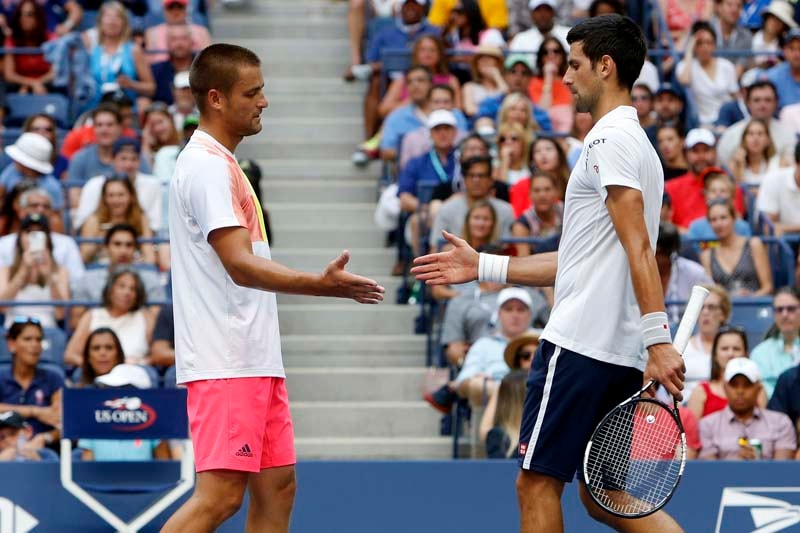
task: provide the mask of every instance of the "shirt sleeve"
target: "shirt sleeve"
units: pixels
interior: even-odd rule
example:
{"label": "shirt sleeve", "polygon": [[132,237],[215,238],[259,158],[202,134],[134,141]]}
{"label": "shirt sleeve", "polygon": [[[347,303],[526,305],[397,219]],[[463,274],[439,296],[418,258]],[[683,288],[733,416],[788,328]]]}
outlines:
{"label": "shirt sleeve", "polygon": [[389,115],[384,123],[382,137],[381,135],[380,149],[392,149],[397,151],[399,149],[401,134],[397,125],[397,115],[394,113],[398,110],[390,114]]}
{"label": "shirt sleeve", "polygon": [[485,345],[485,339],[479,339],[476,343],[471,346],[465,358],[464,364],[461,370],[455,380],[458,385],[465,380],[473,377],[482,372],[484,355],[487,349]]}
{"label": "shirt sleeve", "polygon": [[245,227],[243,210],[234,200],[232,192],[232,180],[224,160],[218,157],[204,157],[196,163],[194,171],[188,176],[186,181],[188,206],[190,210],[190,215],[194,218],[201,229],[206,240],[212,231],[219,228],[240,226]]}
{"label": "shirt sleeve", "polygon": [[367,63],[372,63],[380,61],[380,49],[382,46],[382,39],[380,31],[378,34],[374,35],[372,39],[369,40],[367,48],[365,55],[365,59]]}
{"label": "shirt sleeve", "polygon": [[778,215],[779,211],[779,189],[777,186],[777,181],[773,176],[769,176],[763,182],[759,188],[756,203],[756,210],[768,214]]}
{"label": "shirt sleeve", "polygon": [[64,256],[64,265],[68,270],[71,277],[81,277],[85,272],[85,266],[80,255],[79,247],[75,241],[71,238],[65,239],[63,245],[65,249]]}
{"label": "shirt sleeve", "polygon": [[174,346],[174,325],[172,315],[174,309],[170,306],[165,305],[160,308],[154,329],[153,336],[153,341],[162,340],[169,342],[170,344]]}
{"label": "shirt sleeve", "polygon": [[790,375],[784,372],[778,379],[772,396],[769,400],[767,407],[770,410],[780,412],[788,415],[789,411],[790,401],[789,396],[790,384],[789,379]]}
{"label": "shirt sleeve", "polygon": [[779,413],[776,421],[776,428],[775,450],[786,450],[797,451],[797,434],[793,425],[788,416],[782,413]]}
{"label": "shirt sleeve", "polygon": [[443,324],[440,345],[445,346],[454,342],[467,341],[463,325],[464,319],[464,313],[468,307],[463,297],[457,297],[450,301],[446,308]]}
{"label": "shirt sleeve", "polygon": [[685,409],[681,409],[680,415],[686,436],[687,447],[694,450],[700,450],[702,446],[697,418],[695,416],[692,411]]}
{"label": "shirt sleeve", "polygon": [[699,425],[701,446],[701,451],[699,455],[700,459],[719,459],[719,448],[714,437],[713,426],[715,417],[705,417],[699,421]]}
{"label": "shirt sleeve", "polygon": [[452,7],[452,2],[445,0],[433,0],[428,15],[428,22],[435,26],[444,26],[448,21]]}
{"label": "shirt sleeve", "polygon": [[588,172],[599,177],[599,190],[604,202],[607,196],[607,187],[615,185],[623,186],[641,191],[642,189],[635,157],[631,157],[630,150],[625,147],[625,139],[609,128],[604,128],[593,138],[587,140],[586,144],[588,153],[587,158]]}

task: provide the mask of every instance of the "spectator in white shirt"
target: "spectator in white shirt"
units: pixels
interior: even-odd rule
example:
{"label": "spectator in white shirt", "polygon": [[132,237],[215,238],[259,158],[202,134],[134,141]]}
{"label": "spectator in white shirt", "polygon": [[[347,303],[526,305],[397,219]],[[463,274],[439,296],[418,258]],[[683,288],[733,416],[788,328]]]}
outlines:
{"label": "spectator in white shirt", "polygon": [[529,52],[533,54],[537,53],[545,36],[551,35],[559,39],[567,51],[570,47],[565,38],[570,28],[555,23],[556,11],[556,0],[530,0],[528,4],[534,26],[527,30],[517,34],[510,43],[509,49],[513,51]]}
{"label": "spectator in white shirt", "polygon": [[795,148],[795,167],[783,169],[766,176],[760,188],[756,204],[757,210],[765,214],[773,222],[775,235],[779,236],[789,233],[800,233],[800,143]]}

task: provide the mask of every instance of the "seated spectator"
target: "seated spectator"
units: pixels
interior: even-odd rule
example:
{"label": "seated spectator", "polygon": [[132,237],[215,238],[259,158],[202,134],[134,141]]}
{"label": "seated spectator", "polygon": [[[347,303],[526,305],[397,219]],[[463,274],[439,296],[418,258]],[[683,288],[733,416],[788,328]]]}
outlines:
{"label": "seated spectator", "polygon": [[[95,109],[85,113],[77,119],[76,123],[64,138],[61,148],[61,155],[67,158],[67,163],[81,149],[97,142],[94,125],[94,119]],[[118,114],[122,133],[117,135],[132,138],[138,138],[139,132],[133,128],[134,124],[134,102],[120,89],[103,92],[98,108],[102,107],[106,110],[115,110]]]}
{"label": "seated spectator", "polygon": [[473,80],[463,85],[463,108],[466,115],[470,117],[477,115],[480,103],[486,98],[498,96],[508,92],[508,86],[503,77],[503,54],[500,48],[494,45],[481,45],[475,52],[470,60],[470,69]]}
{"label": "seated spectator", "polygon": [[152,167],[156,155],[162,148],[173,147],[177,147],[180,143],[179,134],[174,124],[174,120],[166,105],[160,102],[157,102],[149,106],[145,112],[142,131],[142,158],[147,160],[148,165]]}
{"label": "seated spectator", "polygon": [[188,72],[194,56],[192,49],[192,37],[190,27],[184,24],[170,26],[166,27],[166,49],[169,55],[165,60],[154,63],[151,68],[156,87],[153,100],[170,105],[174,104],[173,91],[173,84],[175,80],[175,75],[180,72]]}
{"label": "seated spectator", "polygon": [[457,0],[432,0],[427,18],[432,25],[443,28],[445,33],[452,25],[454,34],[453,40],[458,44],[460,49],[469,49],[469,45],[476,47],[488,38],[495,39],[499,34],[499,30],[505,30],[508,25],[508,15],[505,2],[496,0],[484,1],[469,0],[460,2]]}
{"label": "seated spectator", "polygon": [[[180,131],[184,129],[184,123],[187,118],[198,113],[189,82],[189,72],[184,70],[176,73],[172,81],[172,99],[173,103],[169,106],[169,111],[173,117],[175,123],[176,129]],[[159,159],[156,154],[156,161]]]}
{"label": "seated spectator", "polygon": [[80,379],[76,387],[83,388],[89,388],[94,386],[96,378],[110,373],[112,369],[119,365],[124,364],[125,358],[119,339],[112,329],[104,326],[91,332],[87,339],[83,355],[83,363],[80,369]]}
{"label": "seated spectator", "polygon": [[102,307],[91,309],[81,317],[75,330],[66,348],[64,363],[73,366],[82,366],[85,347],[90,332],[102,327],[109,327],[118,335],[128,364],[148,364],[149,345],[154,324],[154,315],[145,309],[146,302],[145,291],[142,280],[133,268],[117,268],[110,276],[107,284],[103,291]]}
{"label": "seated spectator", "polygon": [[[148,238],[153,236],[151,225],[138,203],[136,190],[127,175],[112,174],[103,182],[101,190],[100,201],[96,210],[81,227],[80,236],[98,238],[104,236],[110,227],[119,224],[128,224],[137,231],[138,236]],[[86,264],[103,258],[97,253],[101,251],[99,244],[85,242],[80,245],[81,255]],[[150,244],[141,244],[142,261],[148,263],[155,264],[156,260],[154,246]]]}
{"label": "seated spectator", "polygon": [[[432,145],[426,120],[426,124],[403,135],[399,163],[399,168],[402,173],[410,160],[430,152]],[[459,144],[467,133],[462,127],[463,122],[459,121],[461,114],[459,110],[455,109],[453,103],[454,93],[448,85],[434,85],[428,93],[429,115],[438,110],[444,110],[452,112],[456,120],[456,133],[454,143]]]}
{"label": "seated spectator", "polygon": [[[707,205],[716,200],[733,201],[736,189],[736,185],[731,178],[723,169],[716,167],[709,167],[702,172],[700,178],[703,183],[703,194]],[[713,241],[717,238],[706,216],[704,216],[692,221],[686,234],[687,239],[704,239]],[[749,224],[742,219],[737,212],[734,227],[735,234],[750,238],[752,232]]]}
{"label": "seated spectator", "polygon": [[16,317],[6,333],[8,349],[12,356],[12,365],[0,367],[0,412],[13,410],[20,414],[31,427],[34,434],[28,445],[35,449],[40,449],[57,441],[60,437],[59,427],[61,423],[61,401],[64,382],[62,376],[52,370],[39,366],[44,331],[38,320],[27,317]]}
{"label": "seated spectator", "polygon": [[762,379],[762,383],[768,397],[772,396],[779,376],[786,370],[800,364],[800,289],[788,287],[783,287],[777,291],[773,299],[773,307],[774,323],[765,336],[765,340],[760,343],[753,349],[751,357],[758,366]]}
{"label": "seated spectator", "polygon": [[[13,265],[0,268],[0,299],[29,302],[44,301],[69,301],[69,275],[67,269],[55,261],[53,255],[53,245],[47,219],[37,214],[31,214],[24,219],[17,239]],[[5,327],[10,328],[15,314],[35,318],[45,327],[52,328],[57,327],[57,321],[63,320],[65,315],[64,307],[55,307],[51,305],[21,305],[3,309],[6,314]]]}
{"label": "seated spectator", "polygon": [[[700,264],[679,255],[681,244],[680,234],[675,226],[668,222],[660,222],[655,254],[656,261],[664,293],[664,300],[670,302],[678,301],[683,302],[689,299],[692,287],[696,285],[712,285],[712,281]],[[675,306],[668,306],[667,312],[672,323],[677,323],[680,319],[680,310]],[[707,330],[705,338],[705,345],[709,347],[716,328]],[[696,351],[703,343],[702,335],[694,338],[695,343],[693,347]],[[710,361],[709,349],[702,350],[706,362]],[[684,387],[684,396],[688,397],[689,391]],[[688,347],[684,354],[685,359],[688,352]],[[690,366],[686,360],[687,372]],[[707,377],[707,372],[703,372],[703,376]]]}
{"label": "seated spectator", "polygon": [[[60,224],[61,220],[52,210],[52,203],[49,195],[44,189],[33,187],[20,194],[17,215],[20,221],[16,229],[21,229],[23,221],[34,216],[42,217],[47,220],[50,231],[49,238],[52,242],[53,247],[51,253],[55,263],[66,267],[70,279],[77,279],[83,275],[85,269],[80,254],[78,246],[74,239],[67,235],[52,231],[54,219]],[[14,262],[17,245],[18,233],[14,232],[0,238],[0,267],[10,267]]]}
{"label": "seated spectator", "polygon": [[[714,337],[710,367],[710,378],[699,382],[688,397],[687,406],[699,421],[706,416],[724,409],[728,403],[725,393],[725,382],[726,368],[734,358],[748,358],[748,347],[746,333],[740,328],[721,327]],[[762,405],[766,405],[766,397],[764,396]]]}
{"label": "seated spectator", "polygon": [[529,86],[529,95],[534,104],[548,113],[552,126],[552,131],[562,133],[568,133],[572,128],[574,117],[572,94],[567,86],[563,83],[562,79],[567,69],[567,53],[561,40],[549,34],[544,39],[536,55],[536,72]]}
{"label": "seated spectator", "polygon": [[[672,199],[673,213],[672,222],[682,230],[686,230],[691,222],[708,214],[704,192],[703,172],[710,167],[715,166],[717,158],[714,135],[708,130],[698,128],[692,130],[687,134],[685,144],[687,162],[690,170],[685,175],[674,178],[665,184],[665,191]],[[744,214],[744,199],[741,189],[737,188],[734,197],[733,203],[738,213]]]}
{"label": "seated spectator", "polygon": [[[166,300],[166,294],[158,273],[151,266],[138,261],[140,254],[136,230],[129,225],[119,224],[111,227],[106,233],[104,239],[105,249],[103,255],[107,257],[109,263],[107,268],[90,268],[81,277],[73,278],[71,289],[74,299],[80,301],[101,302],[103,298],[103,290],[108,281],[110,274],[119,268],[126,267],[135,269],[144,284],[146,295],[146,300],[150,302],[157,302]],[[72,306],[71,327],[76,327],[79,319],[87,309],[80,306]]]}
{"label": "seated spectator", "polygon": [[58,455],[53,451],[47,448],[31,446],[32,429],[18,412],[13,411],[0,412],[0,462],[58,462]]}
{"label": "seated spectator", "polygon": [[661,157],[665,181],[686,174],[688,170],[688,165],[684,153],[684,145],[685,137],[681,130],[675,125],[662,125],[656,129],[656,147]]}
{"label": "seated spectator", "polygon": [[790,29],[798,28],[798,24],[793,17],[794,9],[790,3],[783,0],[773,0],[762,14],[762,24],[760,29],[753,35],[751,48],[752,52],[772,52],[772,55],[759,54],[754,57],[757,67],[761,69],[767,69],[777,64],[780,59],[780,39]]}
{"label": "seated spectator", "polygon": [[[6,54],[4,58],[4,78],[6,83],[10,85],[6,90],[23,94],[33,94],[44,95],[49,93],[49,85],[54,77],[54,70],[51,64],[46,61],[42,53],[34,54]],[[4,46],[8,48],[39,48],[42,44],[51,39],[53,35],[48,35],[45,10],[34,0],[21,0],[16,6],[10,20],[10,35],[6,36]]]}
{"label": "seated spectator", "polygon": [[155,323],[152,342],[150,348],[150,364],[160,367],[169,367],[175,365],[174,321],[172,305],[163,305],[159,310]]}
{"label": "seated spectator", "polygon": [[759,189],[756,205],[756,210],[766,215],[774,225],[774,234],[779,237],[789,233],[800,233],[800,142],[795,147],[795,167],[782,169],[766,177]]}
{"label": "seated spectator", "polygon": [[744,237],[734,233],[734,225],[736,214],[732,204],[727,200],[713,200],[708,207],[707,217],[718,240],[718,245],[702,251],[700,259],[708,275],[718,284],[725,288],[733,296],[758,296],[771,294],[774,287],[767,249],[758,237]]}
{"label": "seated spectator", "polygon": [[[162,227],[162,187],[160,182],[153,176],[137,172],[140,167],[139,144],[135,139],[122,137],[115,142],[112,148],[112,176],[126,176],[135,188],[137,200],[144,211],[151,229],[155,232]],[[76,210],[73,215],[73,225],[78,231],[97,209],[100,203],[103,187],[108,178],[104,174],[90,178],[80,191],[80,199]]]}
{"label": "seated spectator", "polygon": [[[77,447],[82,449],[82,461],[144,461],[152,459],[171,459],[168,442],[149,439],[124,440],[108,439],[79,439]],[[116,366],[109,372],[95,378],[94,383],[98,388],[114,388],[123,391],[131,389],[147,389],[153,386],[150,378],[144,369],[136,365],[121,364]]]}
{"label": "seated spectator", "polygon": [[487,458],[492,459],[505,459],[517,456],[518,450],[519,434],[526,389],[527,370],[516,370],[511,372],[502,379],[496,393],[492,395],[481,419],[481,441],[485,442]]}
{"label": "seated spectator", "polygon": [[[743,0],[714,0],[714,14],[709,21],[710,26],[714,29],[718,37],[719,50],[737,53],[745,53],[751,51],[753,33],[738,24],[742,11]],[[749,57],[742,55],[734,61],[738,79],[746,69],[749,63]]]}
{"label": "seated spectator", "polygon": [[[409,103],[398,108],[388,115],[383,124],[380,145],[381,158],[385,160],[394,160],[398,157],[401,141],[404,135],[413,131],[424,125],[422,117],[426,117],[429,112],[429,102],[428,95],[432,85],[432,74],[428,68],[420,66],[413,66],[405,73],[406,85],[408,89]],[[406,4],[414,2],[414,0],[407,0]]]}
{"label": "seated spectator", "polygon": [[637,82],[634,85],[631,92],[632,103],[637,112],[637,117],[643,130],[656,125],[653,99],[653,93],[646,84]]}
{"label": "seated spectator", "polygon": [[[531,139],[541,128],[536,119],[533,113],[533,105],[527,93],[522,91],[508,93],[503,99],[498,112],[496,122],[499,128],[506,124],[517,123],[521,126]],[[476,127],[480,126],[481,122],[476,122]]]}
{"label": "seated spectator", "polygon": [[[531,147],[534,171],[548,173],[556,180],[556,198],[561,201],[565,200],[567,184],[570,174],[570,170],[564,150],[559,142],[552,138],[541,136],[534,141]],[[530,189],[531,183],[530,179],[523,179],[510,188],[511,202],[517,216],[530,207]]]}
{"label": "seated spectator", "polygon": [[31,180],[39,187],[47,191],[50,197],[55,211],[61,211],[65,206],[63,190],[60,182],[52,175],[53,167],[51,163],[52,145],[48,139],[38,133],[23,133],[13,145],[5,147],[5,152],[11,159],[13,164],[8,166],[0,175],[0,199],[4,196],[6,192],[11,190],[22,180]]}
{"label": "seated spectator", "polygon": [[137,107],[144,108],[155,90],[155,86],[149,64],[143,50],[132,42],[128,14],[123,4],[116,0],[110,0],[101,5],[97,18],[96,27],[83,33],[84,45],[90,56],[89,62],[90,72],[98,88],[94,100],[89,104],[89,108],[97,106],[104,91],[102,87],[107,84],[122,89],[132,101],[137,102]]}
{"label": "seated spectator", "polygon": [[[447,57],[444,50],[444,46],[440,38],[430,35],[422,35],[414,43],[411,54],[411,65],[420,65],[426,67],[432,74],[432,84],[437,85],[448,85],[454,90],[454,105],[457,109],[462,107],[461,88],[458,80],[449,70]],[[409,94],[404,77],[398,77],[391,82],[379,106],[378,110],[381,117],[385,117],[394,110],[403,105],[407,104],[409,100]]]}
{"label": "seated spectator", "polygon": [[[767,406],[770,410],[784,413],[788,416],[800,435],[800,364],[787,370],[780,375],[772,395]],[[800,460],[800,453],[795,458]]]}
{"label": "seated spectator", "polygon": [[500,123],[497,141],[499,161],[499,166],[497,179],[508,186],[513,199],[514,186],[521,181],[530,179],[531,173],[529,165],[531,144],[533,140],[532,133],[516,122]]}
{"label": "seated spectator", "polygon": [[[563,204],[558,198],[556,179],[549,173],[538,171],[533,174],[530,183],[529,203],[532,205],[521,213],[511,227],[511,233],[513,237],[549,237],[561,233],[563,218]],[[517,256],[527,256],[534,252],[532,245],[525,243],[515,243]]]}
{"label": "seated spectator", "polygon": [[[112,104],[100,104],[92,113],[92,123],[91,127],[95,137],[94,143],[78,150],[70,160],[68,171],[68,180],[78,183],[85,184],[90,178],[101,175],[110,175],[113,171],[113,145],[121,137],[122,127],[121,122],[122,118],[116,106]],[[145,173],[149,173],[150,169],[146,160],[142,159],[140,166],[140,170]],[[77,205],[79,191],[74,192],[74,205]]]}
{"label": "seated spectator", "polygon": [[29,116],[25,121],[23,125],[23,132],[28,132],[37,133],[48,139],[51,143],[53,148],[51,158],[51,163],[53,167],[52,175],[58,180],[62,180],[66,178],[69,161],[66,157],[58,153],[57,138],[57,123],[53,117],[45,113],[38,113]]}
{"label": "seated spectator", "polygon": [[494,181],[492,177],[492,160],[488,157],[482,156],[470,159],[462,164],[462,174],[464,181],[464,194],[455,196],[443,203],[434,220],[430,235],[430,242],[433,247],[442,235],[443,230],[459,236],[464,233],[464,224],[469,207],[480,200],[488,200],[496,211],[499,231],[501,238],[509,235],[511,224],[514,220],[512,208],[508,203],[493,197],[491,193]]}
{"label": "seated spectator", "polygon": [[[691,337],[682,355],[686,368],[683,395],[685,400],[691,398],[698,384],[710,380],[714,381],[713,372],[714,359],[711,354],[722,352],[715,352],[715,344],[720,341],[719,333],[730,318],[732,310],[731,302],[726,291],[717,285],[702,285],[710,292],[699,314],[697,333]],[[734,338],[738,333],[734,331],[731,335],[723,338],[724,346],[732,346],[731,350],[738,349],[739,345]],[[699,420],[702,416],[702,412],[696,410],[695,414]],[[744,353],[748,350],[745,342],[744,347]]]}
{"label": "seated spectator", "polygon": [[780,108],[794,104],[800,103],[800,58],[800,28],[793,28],[782,37],[782,54],[785,60],[767,71],[766,76],[776,87],[778,98],[778,103]]}
{"label": "seated spectator", "polygon": [[685,115],[686,111],[685,107],[684,95],[681,89],[672,84],[667,82],[660,85],[655,92],[653,97],[654,123],[644,130],[653,145],[657,147],[656,134],[659,127],[666,126],[673,126],[680,132],[681,137],[685,137],[685,131],[690,128],[687,123]]}
{"label": "seated spectator", "polygon": [[553,0],[529,0],[528,6],[533,26],[529,29],[519,33],[509,42],[509,50],[519,52],[527,52],[533,54],[539,50],[546,36],[551,35],[559,39],[565,49],[569,48],[566,38],[569,27],[556,23],[556,15],[555,8],[557,3]]}
{"label": "seated spectator", "polygon": [[528,292],[522,288],[504,288],[498,296],[497,303],[498,323],[496,331],[492,334],[482,338],[472,345],[467,353],[463,366],[454,381],[454,387],[460,396],[469,400],[471,405],[483,406],[496,391],[502,378],[510,371],[504,359],[504,350],[510,340],[520,335],[530,327],[532,319],[531,300]]}
{"label": "seated spectator", "polygon": [[[729,362],[724,373],[724,387],[727,407],[700,420],[700,429],[702,445],[700,459],[747,460],[772,459],[778,460],[794,458],[797,450],[797,436],[790,420],[785,414],[759,407],[759,397],[762,391],[758,367],[753,361],[746,358],[738,358]],[[751,445],[752,439],[759,439],[761,446],[760,453]]]}
{"label": "seated spectator", "polygon": [[732,173],[737,183],[742,183],[753,186],[758,186],[769,175],[773,174],[782,167],[788,166],[789,162],[782,159],[776,150],[775,144],[770,135],[768,127],[764,121],[757,119],[751,119],[746,126],[742,136],[740,147],[735,151],[730,163]]}
{"label": "seated spectator", "polygon": [[717,42],[717,33],[707,22],[697,21],[691,27],[691,38],[686,46],[685,58],[676,65],[677,80],[684,86],[691,95],[696,106],[701,126],[711,127],[717,118],[720,108],[725,102],[736,99],[739,90],[735,66],[726,59],[714,56]]}
{"label": "seated spectator", "polygon": [[[198,52],[213,43],[208,29],[201,24],[190,23],[188,16],[188,0],[163,0],[165,22],[148,28],[145,33],[145,46],[147,50],[159,51],[168,50],[170,29],[176,26],[185,26],[190,32],[190,51]],[[162,52],[150,54],[148,58],[151,63],[155,63],[168,60],[168,55]]]}

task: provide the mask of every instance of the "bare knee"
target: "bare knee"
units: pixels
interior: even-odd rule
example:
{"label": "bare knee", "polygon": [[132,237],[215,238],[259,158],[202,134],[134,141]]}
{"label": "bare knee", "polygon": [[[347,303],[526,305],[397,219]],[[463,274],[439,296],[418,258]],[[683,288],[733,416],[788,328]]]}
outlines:
{"label": "bare knee", "polygon": [[579,483],[579,493],[580,499],[590,517],[596,521],[612,526],[616,523],[616,518],[600,507],[591,497],[584,483]]}
{"label": "bare knee", "polygon": [[546,497],[554,497],[560,499],[564,483],[561,481],[552,477],[537,473],[524,470],[520,470],[516,482],[517,493],[520,498],[531,499],[527,501],[532,501]]}
{"label": "bare knee", "polygon": [[296,490],[296,480],[295,471],[291,470],[287,475],[278,480],[274,497],[284,505],[292,506],[295,498]]}
{"label": "bare knee", "polygon": [[197,494],[193,495],[198,501],[200,508],[209,516],[213,516],[215,523],[220,524],[238,512],[241,507],[243,500],[243,491],[227,491],[213,496],[209,495]]}

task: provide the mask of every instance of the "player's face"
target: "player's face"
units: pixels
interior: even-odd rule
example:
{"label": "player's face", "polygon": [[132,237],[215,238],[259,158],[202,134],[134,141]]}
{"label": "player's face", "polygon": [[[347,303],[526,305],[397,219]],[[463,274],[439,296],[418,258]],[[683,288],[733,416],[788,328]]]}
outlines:
{"label": "player's face", "polygon": [[89,363],[94,370],[96,375],[104,375],[110,372],[117,362],[117,353],[115,343],[111,334],[107,333],[100,333],[93,336],[88,344]]}
{"label": "player's face", "polygon": [[238,78],[231,89],[229,94],[224,96],[222,112],[233,134],[242,137],[250,136],[260,132],[262,128],[261,115],[262,111],[269,106],[263,91],[264,87],[263,76],[259,67],[255,66],[243,66],[238,69]]}
{"label": "player's face", "polygon": [[742,374],[733,377],[724,387],[731,410],[737,414],[748,413],[752,411],[757,403],[761,387],[759,382],[753,383],[746,377]]}
{"label": "player's face", "polygon": [[568,60],[568,68],[562,80],[572,92],[577,112],[592,112],[598,102],[602,89],[601,82],[595,70],[597,65],[593,69],[589,58],[583,53],[583,42],[576,42],[571,44]]}
{"label": "player's face", "polygon": [[516,299],[512,299],[504,303],[500,308],[498,313],[500,328],[504,336],[508,338],[512,338],[525,332],[530,326],[532,319],[531,311],[524,303]]}

